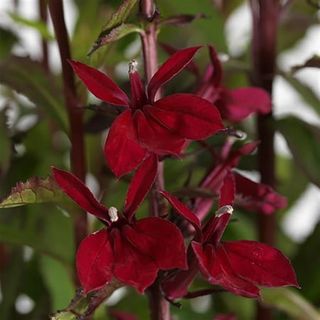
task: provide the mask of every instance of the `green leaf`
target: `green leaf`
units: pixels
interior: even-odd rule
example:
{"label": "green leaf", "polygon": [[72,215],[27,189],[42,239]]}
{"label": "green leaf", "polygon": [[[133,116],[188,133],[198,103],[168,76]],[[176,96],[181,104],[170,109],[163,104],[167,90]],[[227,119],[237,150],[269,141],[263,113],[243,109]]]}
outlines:
{"label": "green leaf", "polygon": [[18,37],[11,31],[0,27],[0,40],[1,38],[0,45],[0,59],[3,59],[9,55],[12,48],[18,41]]}
{"label": "green leaf", "polygon": [[264,303],[271,305],[287,313],[290,317],[290,319],[309,320],[320,320],[320,313],[300,294],[296,290],[288,288],[266,288],[262,290],[262,299]]}
{"label": "green leaf", "polygon": [[131,12],[137,1],[138,0],[124,0],[117,10],[113,13],[108,23],[104,26],[102,31],[93,45],[88,54],[90,55],[99,48],[104,45],[117,40],[132,32],[141,32],[140,28],[134,25],[130,24],[126,24],[124,23],[128,17]]}
{"label": "green leaf", "polygon": [[282,74],[282,75],[286,81],[301,97],[309,106],[313,108],[314,111],[320,115],[320,101],[318,97],[312,89],[306,85],[301,82],[290,74]]}
{"label": "green leaf", "polygon": [[6,122],[7,122],[7,118],[5,114],[5,110],[4,110],[0,112],[0,144],[1,148],[0,157],[0,176],[4,174],[8,169],[9,168],[12,151],[11,141],[9,137],[9,134]]}
{"label": "green leaf", "polygon": [[54,78],[46,73],[40,62],[35,61],[27,57],[11,56],[0,62],[0,83],[8,86],[12,89],[24,95],[39,107],[43,108],[50,116],[55,118],[64,130],[67,131],[68,125],[66,113],[64,109],[64,104],[61,91]]}
{"label": "green leaf", "polygon": [[320,150],[319,146],[320,142],[320,129],[293,116],[289,116],[276,122],[276,126],[287,142],[289,148],[298,167],[300,167],[303,172],[311,182],[320,187]]}
{"label": "green leaf", "polygon": [[49,40],[53,40],[54,38],[53,34],[49,32],[49,31],[46,24],[43,21],[39,20],[35,20],[27,19],[17,14],[13,13],[9,13],[9,15],[13,21],[25,27],[29,27],[39,32],[44,39]]}
{"label": "green leaf", "polygon": [[60,188],[56,185],[55,181],[50,177],[43,179],[37,177],[33,177],[25,182],[19,182],[11,191],[10,195],[1,202],[0,203],[0,208],[8,208],[26,205],[31,204],[41,203],[56,202],[60,202],[64,197],[62,192]]}

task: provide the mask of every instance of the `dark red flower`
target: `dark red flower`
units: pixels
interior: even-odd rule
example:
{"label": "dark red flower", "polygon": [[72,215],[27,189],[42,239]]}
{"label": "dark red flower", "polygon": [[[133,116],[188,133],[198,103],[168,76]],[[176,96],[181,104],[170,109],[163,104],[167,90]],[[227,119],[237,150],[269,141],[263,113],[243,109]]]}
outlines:
{"label": "dark red flower", "polygon": [[[288,259],[278,250],[265,244],[254,241],[243,240],[239,241],[221,241],[222,236],[230,220],[233,209],[229,204],[220,208],[215,216],[211,217],[207,223],[203,226],[195,215],[182,203],[176,198],[163,190],[162,195],[167,199],[177,212],[192,224],[196,230],[196,234],[188,249],[188,254],[189,270],[176,273],[174,276],[163,283],[163,288],[167,296],[172,299],[180,297],[186,294],[188,286],[199,268],[203,275],[211,284],[221,286],[226,290],[238,295],[251,298],[256,298],[260,296],[259,286],[271,287],[288,286],[294,286],[299,287],[296,278],[295,273]],[[224,196],[225,200],[228,196]],[[228,192],[229,195],[233,192]]]}
{"label": "dark red flower", "polygon": [[183,237],[178,228],[172,223],[160,218],[152,217],[136,220],[134,214],[136,210],[153,184],[157,171],[157,160],[156,156],[149,156],[138,169],[129,187],[124,210],[122,214],[113,207],[107,208],[97,201],[88,188],[77,178],[68,172],[53,168],[53,175],[56,181],[63,191],[83,209],[98,218],[105,224],[105,228],[89,235],[82,241],[77,251],[76,264],[79,279],[83,288],[86,293],[103,287],[114,278],[125,284],[132,286],[141,292],[153,283],[160,269],[165,270],[176,268],[186,268],[186,257]]}
{"label": "dark red flower", "polygon": [[79,62],[74,61],[70,62],[74,70],[92,94],[110,104],[125,106],[127,109],[115,120],[110,129],[104,149],[106,159],[111,169],[118,177],[133,170],[146,156],[150,152],[160,155],[167,154],[179,155],[188,139],[197,140],[206,138],[223,128],[220,115],[216,107],[206,100],[191,94],[175,94],[157,100],[156,95],[160,87],[181,71],[190,61],[200,47],[193,47],[175,52],[158,70],[145,88],[137,71],[133,61],[130,66],[129,73],[131,88],[131,101],[127,96],[109,77],[99,71]]}
{"label": "dark red flower", "polygon": [[255,87],[246,87],[234,89],[228,89],[223,86],[221,82],[222,82],[223,73],[221,64],[215,49],[211,46],[209,46],[209,52],[211,63],[207,69],[203,78],[200,86],[196,92],[196,94],[215,104],[218,108],[223,118],[232,122],[238,122],[244,119],[252,113],[266,114],[271,111],[271,100],[269,94],[263,89]]}

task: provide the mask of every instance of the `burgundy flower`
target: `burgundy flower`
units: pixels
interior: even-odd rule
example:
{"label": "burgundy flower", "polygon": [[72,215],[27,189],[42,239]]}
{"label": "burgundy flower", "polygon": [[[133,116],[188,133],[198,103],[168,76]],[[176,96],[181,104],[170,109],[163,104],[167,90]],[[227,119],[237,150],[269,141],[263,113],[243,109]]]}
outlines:
{"label": "burgundy flower", "polygon": [[186,257],[183,237],[178,228],[170,222],[160,218],[152,217],[136,220],[134,214],[136,210],[153,184],[157,170],[157,158],[151,155],[143,163],[137,171],[129,187],[123,214],[119,213],[114,207],[107,208],[98,202],[86,186],[77,178],[68,172],[53,168],[53,175],[56,181],[63,191],[83,209],[89,213],[95,216],[105,224],[105,228],[89,235],[82,241],[77,251],[76,264],[79,279],[83,288],[86,293],[103,287],[114,278],[125,284],[132,286],[141,292],[153,283],[160,269],[186,268]]}
{"label": "burgundy flower", "polygon": [[74,61],[70,62],[74,70],[90,91],[98,98],[110,104],[124,106],[128,109],[115,120],[110,129],[104,149],[106,159],[112,171],[118,177],[133,170],[146,156],[150,152],[160,155],[167,154],[179,155],[188,139],[197,140],[206,138],[223,128],[220,115],[216,107],[206,100],[191,94],[175,94],[157,100],[156,95],[160,87],[181,71],[190,61],[200,47],[192,47],[177,52],[170,57],[158,70],[145,88],[133,62],[131,63],[129,73],[131,88],[131,101],[127,96],[109,77],[99,71],[79,62]]}
{"label": "burgundy flower", "polygon": [[223,118],[233,122],[238,122],[244,119],[252,113],[266,114],[271,111],[271,100],[269,94],[263,89],[255,87],[246,87],[234,89],[227,89],[221,84],[223,75],[222,67],[215,49],[211,46],[209,46],[209,52],[211,63],[207,69],[201,84],[196,93],[197,94],[215,104],[218,108]]}
{"label": "burgundy flower", "polygon": [[[287,286],[291,285],[299,288],[294,271],[288,259],[278,250],[265,244],[254,241],[243,240],[239,241],[221,241],[221,238],[229,222],[232,214],[233,209],[229,204],[220,208],[215,216],[211,217],[207,223],[203,226],[195,215],[182,203],[176,198],[163,190],[162,195],[167,199],[177,212],[192,224],[196,230],[196,234],[188,249],[188,254],[189,270],[176,273],[163,284],[163,288],[167,296],[172,299],[180,297],[186,294],[188,286],[199,269],[203,275],[211,284],[221,286],[226,290],[238,295],[251,298],[256,298],[260,296],[259,286],[272,287]],[[233,199],[232,192],[228,192],[228,195],[223,196],[226,201]]]}

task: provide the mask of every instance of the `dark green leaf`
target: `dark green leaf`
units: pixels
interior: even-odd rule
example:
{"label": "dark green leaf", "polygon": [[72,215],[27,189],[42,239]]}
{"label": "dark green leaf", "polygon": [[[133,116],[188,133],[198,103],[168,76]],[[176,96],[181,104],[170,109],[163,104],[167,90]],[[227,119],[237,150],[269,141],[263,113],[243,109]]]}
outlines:
{"label": "dark green leaf", "polygon": [[18,37],[11,31],[0,27],[0,40],[1,38],[0,45],[0,59],[2,59],[8,56],[9,55],[12,48],[18,41]]}

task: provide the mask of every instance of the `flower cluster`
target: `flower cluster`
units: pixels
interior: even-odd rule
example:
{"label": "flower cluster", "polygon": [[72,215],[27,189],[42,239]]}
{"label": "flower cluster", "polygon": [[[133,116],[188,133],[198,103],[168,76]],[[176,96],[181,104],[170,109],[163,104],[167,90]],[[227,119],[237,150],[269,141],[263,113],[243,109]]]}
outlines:
{"label": "flower cluster", "polygon": [[[93,95],[110,104],[122,106],[126,108],[116,119],[109,130],[104,149],[106,161],[113,173],[118,177],[137,169],[129,185],[123,211],[119,211],[113,207],[106,207],[98,201],[84,184],[72,174],[53,167],[53,177],[62,190],[85,211],[99,219],[105,225],[102,229],[86,237],[79,246],[76,261],[79,280],[86,293],[100,289],[115,279],[121,283],[132,286],[142,292],[154,283],[160,270],[166,271],[161,278],[162,291],[172,300],[187,295],[189,285],[199,271],[210,284],[217,285],[234,294],[252,298],[259,297],[259,286],[298,286],[294,272],[287,258],[276,249],[255,241],[221,241],[222,236],[230,220],[234,205],[265,214],[270,214],[286,205],[285,199],[267,186],[250,180],[234,170],[241,156],[247,155],[255,149],[257,143],[248,143],[233,151],[229,139],[223,147],[213,169],[207,173],[199,185],[213,193],[211,198],[195,197],[192,211],[176,197],[163,190],[157,190],[173,207],[176,213],[182,217],[189,232],[185,232],[167,218],[159,217],[136,218],[134,214],[151,189],[157,176],[159,157],[166,155],[179,156],[190,140],[203,140],[224,129],[220,114],[225,120],[237,122],[253,112],[267,113],[270,109],[270,99],[264,91],[256,88],[247,88],[228,90],[221,85],[222,69],[214,48],[209,47],[211,63],[196,94],[179,93],[157,99],[159,89],[186,67],[190,68],[191,60],[200,47],[191,47],[174,53],[158,70],[145,87],[137,71],[135,62],[131,62],[129,72],[131,99],[107,75],[80,62],[71,61],[72,68]],[[208,216],[216,197],[220,198],[217,213],[209,218],[206,223],[200,222]],[[184,239],[183,235],[188,234],[189,238]]]}

